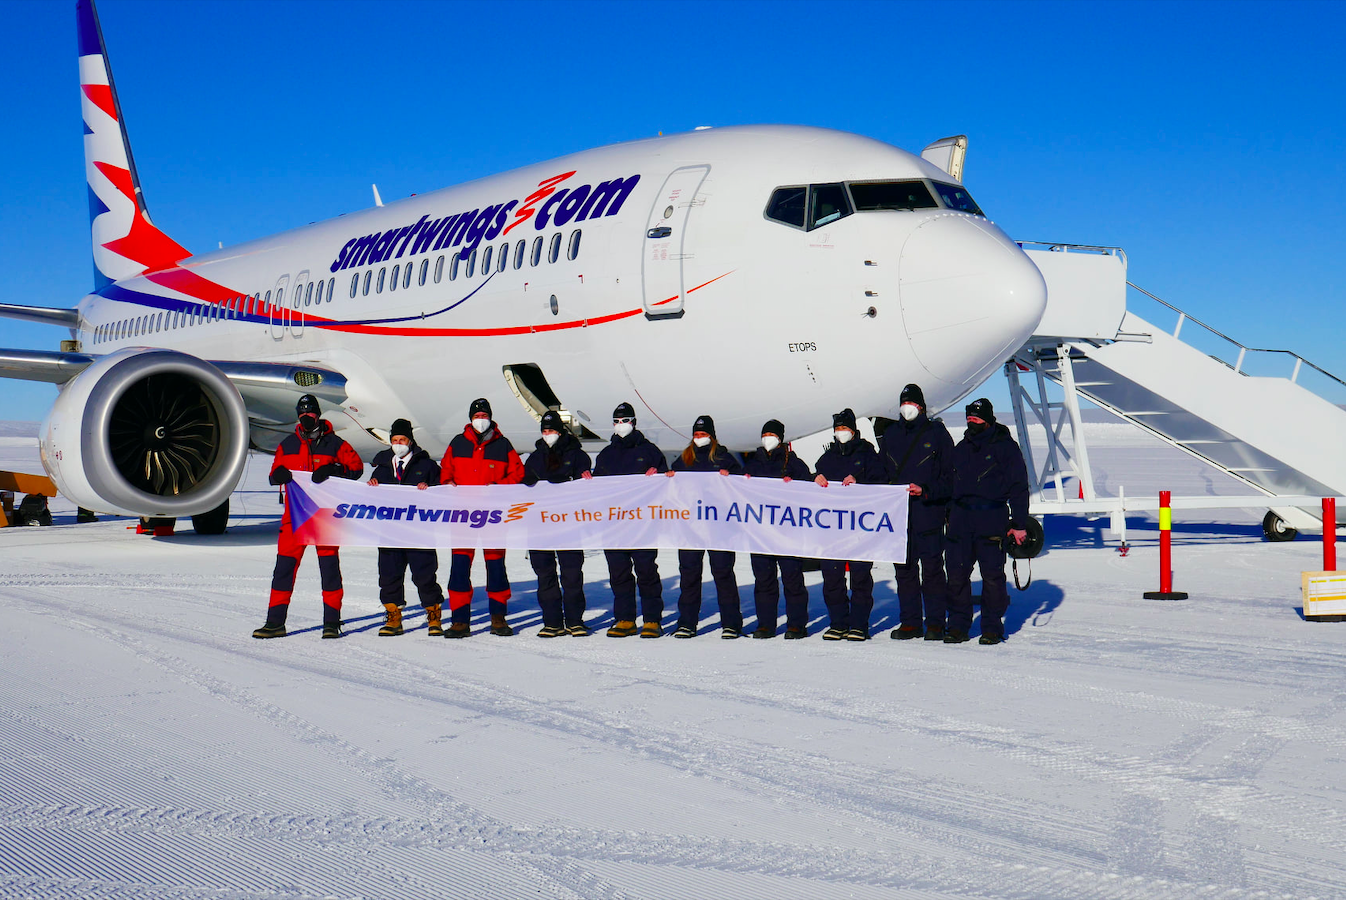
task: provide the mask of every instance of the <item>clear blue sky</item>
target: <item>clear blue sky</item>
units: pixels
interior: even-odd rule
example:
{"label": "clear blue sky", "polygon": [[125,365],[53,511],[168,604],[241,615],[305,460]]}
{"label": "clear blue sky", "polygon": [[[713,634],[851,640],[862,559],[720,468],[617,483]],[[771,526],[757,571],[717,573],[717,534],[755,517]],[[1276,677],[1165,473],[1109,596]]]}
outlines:
{"label": "clear blue sky", "polygon": [[[371,205],[370,182],[392,199],[589,147],[707,124],[799,123],[856,131],[917,152],[932,139],[962,132],[971,137],[965,182],[990,216],[1016,238],[1124,246],[1132,280],[1247,343],[1289,348],[1346,375],[1342,319],[1346,210],[1343,45],[1346,3],[506,3],[156,2],[103,0],[99,11],[149,208],[157,224],[189,249],[206,250]],[[69,306],[92,284],[72,2],[9,2],[1,6],[6,136],[0,148],[7,183],[0,213],[5,302]],[[49,386],[8,381],[0,398],[0,419],[40,419],[55,393]],[[54,349],[65,332],[0,319],[0,346]]]}

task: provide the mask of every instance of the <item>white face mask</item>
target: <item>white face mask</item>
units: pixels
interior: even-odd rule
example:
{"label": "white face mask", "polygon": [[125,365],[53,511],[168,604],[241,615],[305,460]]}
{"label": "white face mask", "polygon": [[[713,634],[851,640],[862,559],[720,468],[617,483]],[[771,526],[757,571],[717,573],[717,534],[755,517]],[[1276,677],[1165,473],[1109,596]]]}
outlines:
{"label": "white face mask", "polygon": [[844,444],[852,440],[854,433],[848,429],[841,429],[834,432],[834,436],[837,442]]}
{"label": "white face mask", "polygon": [[397,458],[405,457],[410,451],[411,447],[407,444],[392,444],[391,447],[392,451]]}
{"label": "white face mask", "polygon": [[693,439],[693,444],[699,448],[703,448],[709,445],[712,439],[708,437],[699,437]]}
{"label": "white face mask", "polygon": [[542,439],[547,446],[551,447],[555,445],[559,438],[559,433],[542,433]]}
{"label": "white face mask", "polygon": [[920,408],[917,404],[906,403],[901,405],[900,410],[900,414],[903,419],[907,421],[912,421],[920,414]]}
{"label": "white face mask", "polygon": [[762,437],[762,446],[768,453],[772,452],[780,445],[780,441],[775,435],[767,435]]}
{"label": "white face mask", "polygon": [[631,434],[634,429],[634,425],[631,423],[616,423],[613,429],[616,435],[623,438]]}
{"label": "white face mask", "polygon": [[491,420],[488,418],[473,418],[470,425],[479,433],[484,433],[491,428]]}

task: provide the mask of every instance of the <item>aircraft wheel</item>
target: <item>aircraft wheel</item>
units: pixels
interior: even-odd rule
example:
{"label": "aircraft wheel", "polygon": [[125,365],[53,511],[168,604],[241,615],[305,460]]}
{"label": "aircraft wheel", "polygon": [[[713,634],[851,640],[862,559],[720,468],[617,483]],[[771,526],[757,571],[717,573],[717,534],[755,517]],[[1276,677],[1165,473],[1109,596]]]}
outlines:
{"label": "aircraft wheel", "polygon": [[1266,539],[1271,542],[1286,542],[1294,540],[1298,536],[1298,531],[1290,526],[1274,512],[1268,510],[1262,522],[1262,526]]}
{"label": "aircraft wheel", "polygon": [[192,516],[192,522],[195,533],[202,535],[219,535],[225,532],[229,516],[229,501],[227,498],[223,503],[208,512]]}

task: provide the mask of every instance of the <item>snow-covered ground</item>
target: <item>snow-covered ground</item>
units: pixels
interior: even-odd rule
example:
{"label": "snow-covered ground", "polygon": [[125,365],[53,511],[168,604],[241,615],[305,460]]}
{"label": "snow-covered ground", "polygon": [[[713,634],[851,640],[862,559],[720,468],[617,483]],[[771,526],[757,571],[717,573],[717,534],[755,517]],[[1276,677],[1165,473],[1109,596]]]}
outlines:
{"label": "snow-covered ground", "polygon": [[[1299,571],[1321,566],[1317,542],[1262,543],[1259,509],[1179,514],[1175,530],[1176,585],[1193,599],[1170,604],[1140,599],[1157,585],[1156,527],[1143,516],[1131,519],[1132,554],[1119,557],[1099,520],[1049,518],[1049,552],[1034,562],[1032,587],[1014,596],[1002,647],[889,641],[897,607],[890,568],[880,572],[872,642],[719,641],[711,585],[698,640],[539,639],[534,578],[522,554],[510,555],[515,638],[478,633],[466,641],[429,640],[418,611],[406,636],[380,639],[374,550],[345,551],[347,638],[322,642],[314,558],[302,565],[288,639],[257,642],[274,554],[275,493],[238,496],[243,513],[222,538],[137,538],[120,518],[78,527],[60,500],[56,528],[0,529],[0,897],[237,898],[303,897],[812,898],[852,897],[1135,898],[1346,896],[1346,623],[1306,623],[1299,614]],[[1235,493],[1238,486],[1125,426],[1089,425],[1096,470],[1105,493]],[[605,568],[598,557],[585,568],[592,626],[612,621]],[[39,471],[31,437],[0,437],[0,467]],[[676,556],[660,553],[667,607],[677,600]],[[751,574],[744,558],[737,567],[745,611],[752,615]],[[817,573],[809,575],[815,630],[825,619]],[[257,461],[245,486],[263,489],[265,464]]]}

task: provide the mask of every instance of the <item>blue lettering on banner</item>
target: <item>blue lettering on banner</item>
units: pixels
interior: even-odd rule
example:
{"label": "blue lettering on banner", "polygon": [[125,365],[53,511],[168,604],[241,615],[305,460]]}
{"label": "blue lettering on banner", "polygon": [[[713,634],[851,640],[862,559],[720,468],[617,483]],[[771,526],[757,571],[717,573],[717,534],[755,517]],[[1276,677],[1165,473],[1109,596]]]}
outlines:
{"label": "blue lettering on banner", "polygon": [[[422,215],[416,222],[349,239],[343,243],[329,269],[333,272],[402,257],[409,252],[411,256],[451,246],[462,246],[460,253],[466,257],[484,241],[490,241],[499,236],[509,219],[509,214],[521,204],[514,200],[431,219],[432,214]],[[534,216],[534,226],[537,231],[618,214],[640,180],[640,174],[561,189],[550,194]],[[527,208],[518,215],[529,213]]]}

